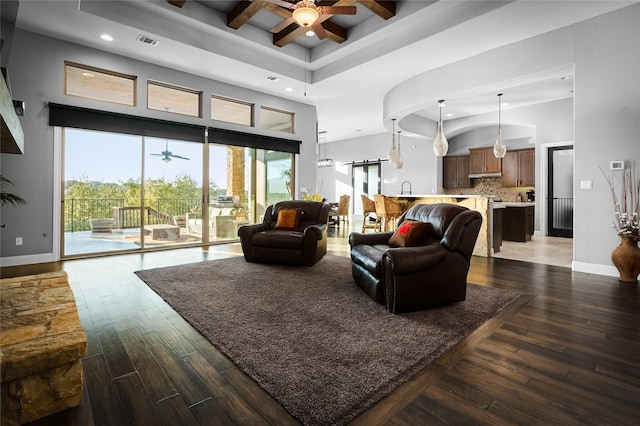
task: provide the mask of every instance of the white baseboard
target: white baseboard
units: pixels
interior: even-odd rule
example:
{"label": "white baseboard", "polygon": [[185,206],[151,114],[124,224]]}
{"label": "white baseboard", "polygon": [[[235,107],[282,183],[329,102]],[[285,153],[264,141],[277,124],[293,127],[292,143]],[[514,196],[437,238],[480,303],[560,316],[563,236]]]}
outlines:
{"label": "white baseboard", "polygon": [[587,273],[608,276],[615,277],[619,277],[619,273],[616,267],[612,265],[605,265],[580,262],[572,261],[572,270],[574,271]]}
{"label": "white baseboard", "polygon": [[60,259],[55,259],[54,253],[41,253],[43,254],[30,255],[18,256],[6,257],[0,258],[0,263],[2,267],[23,265],[43,263],[54,262]]}

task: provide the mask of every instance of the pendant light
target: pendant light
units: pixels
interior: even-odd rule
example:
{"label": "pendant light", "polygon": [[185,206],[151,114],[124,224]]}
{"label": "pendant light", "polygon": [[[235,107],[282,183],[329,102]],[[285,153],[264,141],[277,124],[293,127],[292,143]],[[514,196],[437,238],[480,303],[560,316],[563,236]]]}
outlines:
{"label": "pendant light", "polygon": [[397,133],[397,147],[396,154],[397,154],[395,167],[400,170],[403,166],[403,159],[401,154],[400,141],[400,135],[401,131],[399,130]]}
{"label": "pendant light", "polygon": [[433,146],[433,150],[436,156],[442,157],[446,155],[448,150],[448,142],[445,136],[443,131],[442,114],[442,109],[445,105],[444,104],[445,100],[439,100],[438,103],[439,104],[440,116],[437,127],[437,132],[435,137]]}
{"label": "pendant light", "polygon": [[498,136],[493,148],[494,156],[497,158],[503,158],[506,154],[507,150],[506,146],[503,141],[502,135],[501,122],[501,98],[503,94],[501,93],[497,95],[499,100],[498,104],[499,106],[499,113],[498,132]]}
{"label": "pendant light", "polygon": [[[328,158],[327,154],[326,141],[326,131],[322,131],[318,133],[323,136],[323,141],[322,146],[324,146],[324,155],[323,157],[318,159],[317,167],[332,167],[333,165],[333,160],[329,158]],[[318,150],[319,151],[320,151],[320,146]],[[320,156],[320,152],[319,152],[319,156]]]}
{"label": "pendant light", "polygon": [[402,160],[396,140],[395,123],[396,119],[394,118],[392,121],[392,142],[388,157],[390,163],[397,169],[401,168],[403,164],[403,160]]}

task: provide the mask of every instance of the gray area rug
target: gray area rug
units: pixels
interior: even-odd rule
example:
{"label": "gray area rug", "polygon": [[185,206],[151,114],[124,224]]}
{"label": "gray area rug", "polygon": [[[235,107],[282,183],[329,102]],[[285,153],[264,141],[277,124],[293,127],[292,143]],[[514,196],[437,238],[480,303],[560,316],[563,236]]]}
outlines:
{"label": "gray area rug", "polygon": [[390,314],[356,286],[352,278],[349,258],[327,255],[313,267],[294,267],[248,263],[241,257],[139,271],[135,273],[221,351],[305,425],[330,425],[347,423],[422,369],[510,303],[519,298],[519,294],[472,284],[468,285],[467,300],[444,308],[399,315]]}

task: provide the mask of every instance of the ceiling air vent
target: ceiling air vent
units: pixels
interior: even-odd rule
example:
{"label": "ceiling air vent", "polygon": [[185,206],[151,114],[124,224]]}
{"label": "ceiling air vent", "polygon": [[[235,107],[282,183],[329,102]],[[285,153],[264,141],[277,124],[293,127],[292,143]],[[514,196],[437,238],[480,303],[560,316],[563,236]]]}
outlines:
{"label": "ceiling air vent", "polygon": [[266,80],[273,82],[277,82],[281,80],[281,78],[274,76],[269,76],[265,78],[267,79]]}
{"label": "ceiling air vent", "polygon": [[143,35],[138,35],[137,40],[137,41],[153,46],[157,46],[159,43],[159,41],[153,39],[147,36]]}

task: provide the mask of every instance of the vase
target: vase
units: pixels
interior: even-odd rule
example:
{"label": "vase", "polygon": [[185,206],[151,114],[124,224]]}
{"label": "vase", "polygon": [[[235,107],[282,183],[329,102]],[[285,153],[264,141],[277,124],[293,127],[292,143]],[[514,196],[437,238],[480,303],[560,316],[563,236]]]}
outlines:
{"label": "vase", "polygon": [[621,236],[621,243],[612,252],[611,257],[612,261],[618,270],[620,275],[619,280],[623,282],[628,282],[637,283],[637,278],[640,273],[640,249],[638,246],[637,241],[634,237]]}

